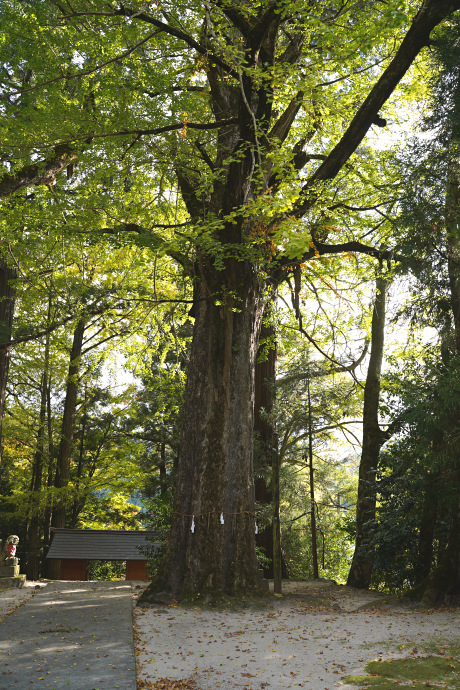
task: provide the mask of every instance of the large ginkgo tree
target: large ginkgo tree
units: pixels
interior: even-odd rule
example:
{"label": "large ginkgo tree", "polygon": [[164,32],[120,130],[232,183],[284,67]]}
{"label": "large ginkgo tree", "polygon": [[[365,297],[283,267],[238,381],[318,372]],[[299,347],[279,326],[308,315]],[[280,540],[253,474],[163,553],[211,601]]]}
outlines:
{"label": "large ginkgo tree", "polygon": [[[194,328],[183,411],[174,514],[165,566],[153,588],[179,595],[213,590],[230,592],[259,588],[254,544],[255,524],[252,453],[254,368],[264,307],[287,274],[294,272],[299,286],[300,264],[332,253],[361,252],[375,258],[391,258],[389,250],[365,244],[354,237],[339,238],[331,209],[340,206],[342,188],[350,189],[350,178],[369,166],[369,150],[359,146],[372,126],[374,134],[386,124],[384,106],[423,48],[429,45],[431,31],[460,6],[460,0],[387,1],[307,0],[215,0],[207,2],[128,0],[5,1],[2,5],[1,82],[1,158],[4,164],[0,195],[18,200],[7,204],[8,232],[20,231],[22,205],[32,202],[44,225],[61,223],[66,232],[103,233],[113,241],[141,243],[160,257],[168,253],[193,280],[194,294],[191,310]],[[411,79],[407,76],[403,98],[407,97]]]}

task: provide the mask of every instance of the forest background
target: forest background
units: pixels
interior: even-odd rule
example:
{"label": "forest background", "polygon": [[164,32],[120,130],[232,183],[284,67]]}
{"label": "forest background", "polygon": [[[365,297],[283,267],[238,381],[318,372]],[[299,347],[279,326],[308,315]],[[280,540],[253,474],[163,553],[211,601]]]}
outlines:
{"label": "forest background", "polygon": [[459,590],[459,440],[460,261],[458,168],[459,28],[456,2],[326,1],[183,3],[9,0],[1,6],[0,82],[1,134],[0,329],[1,534],[19,533],[23,568],[30,579],[57,574],[44,560],[52,527],[155,528],[164,542],[164,552],[155,561],[154,586],[179,595],[214,590],[232,592],[258,588],[256,553],[268,576],[279,567],[279,537],[285,577],[327,576],[363,588],[373,586],[436,601]]}

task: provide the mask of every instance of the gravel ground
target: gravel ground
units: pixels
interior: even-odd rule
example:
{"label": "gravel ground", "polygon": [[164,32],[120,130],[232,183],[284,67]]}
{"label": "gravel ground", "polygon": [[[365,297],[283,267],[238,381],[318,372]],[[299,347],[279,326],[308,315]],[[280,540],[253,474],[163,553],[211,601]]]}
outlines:
{"label": "gravel ground", "polygon": [[[341,680],[345,675],[362,673],[366,663],[371,660],[403,657],[424,650],[427,645],[434,644],[436,649],[445,649],[451,641],[460,641],[460,614],[458,609],[425,610],[413,607],[377,593],[359,591],[325,581],[300,583],[290,582],[283,583],[283,597],[273,597],[264,607],[226,610],[178,605],[134,608],[134,625],[137,666],[138,689],[163,688],[273,690],[304,687],[314,690],[353,689]],[[0,622],[19,606],[31,604],[47,583],[28,582],[23,589],[0,590]],[[133,583],[134,600],[144,587]]]}
{"label": "gravel ground", "polygon": [[[175,606],[135,609],[135,641],[137,652],[139,688],[195,687],[201,690],[240,688],[254,690],[304,687],[319,690],[352,688],[341,681],[344,676],[363,672],[364,664],[371,660],[404,657],[415,648],[435,642],[439,647],[460,638],[460,617],[457,610],[428,611],[413,608],[375,593],[362,592],[324,582],[288,583],[282,589],[288,596],[274,599],[266,608],[220,611],[200,608]],[[181,679],[183,684],[172,684]]]}

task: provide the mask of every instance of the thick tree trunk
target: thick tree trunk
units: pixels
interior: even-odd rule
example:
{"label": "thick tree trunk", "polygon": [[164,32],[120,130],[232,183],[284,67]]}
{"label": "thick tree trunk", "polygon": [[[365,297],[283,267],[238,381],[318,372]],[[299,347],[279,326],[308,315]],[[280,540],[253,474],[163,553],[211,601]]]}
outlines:
{"label": "thick tree trunk", "polygon": [[270,563],[264,568],[264,578],[274,579],[275,549],[274,543],[278,544],[281,573],[277,579],[287,579],[289,575],[281,547],[281,538],[279,518],[279,505],[274,506],[273,485],[277,479],[279,483],[279,469],[273,468],[274,458],[279,464],[278,451],[278,440],[272,416],[275,393],[276,363],[277,356],[274,326],[262,323],[260,335],[260,343],[255,370],[254,437],[254,463],[256,474],[262,474],[255,477],[255,496],[256,502],[266,514],[278,516],[278,524],[273,526],[273,520],[261,530],[260,525],[256,537],[256,545],[263,548],[264,555],[270,559]]}
{"label": "thick tree trunk", "polygon": [[460,170],[456,169],[452,173],[452,178],[448,187],[447,200],[447,217],[449,225],[447,232],[447,264],[449,279],[451,310],[453,320],[455,339],[455,348],[457,353],[460,353],[460,234],[458,228],[458,224],[460,217]]}
{"label": "thick tree trunk", "polygon": [[[78,378],[85,326],[84,318],[80,318],[74,332],[67,383],[60,442],[56,465],[55,487],[62,490],[68,485],[70,477],[70,467],[77,401],[78,385]],[[62,493],[57,500],[53,509],[52,526],[58,528],[65,528],[67,499],[66,494]],[[48,569],[48,576],[52,579],[59,579],[60,561],[55,559]]]}
{"label": "thick tree trunk", "polygon": [[258,280],[251,264],[247,262],[235,262],[231,268],[231,280],[239,296],[228,297],[225,304],[216,304],[209,291],[213,279],[220,279],[218,272],[208,271],[207,279],[201,280],[197,293],[194,331],[184,404],[173,522],[163,574],[152,585],[153,591],[166,590],[175,596],[218,591],[232,594],[258,589],[259,581],[255,550],[255,526],[253,464],[253,431],[254,371],[261,317],[263,308]]}
{"label": "thick tree trunk", "polygon": [[[5,260],[0,255],[0,343],[8,343],[11,338],[11,334],[15,300],[15,290],[12,282],[17,277],[16,270],[8,266]],[[2,425],[4,413],[4,409],[10,357],[10,347],[0,347],[0,469],[2,462]]]}
{"label": "thick tree trunk", "polygon": [[363,441],[359,472],[358,494],[356,512],[356,537],[354,554],[347,582],[349,586],[364,589],[369,588],[374,562],[374,548],[372,544],[373,530],[373,523],[375,519],[376,499],[376,474],[380,450],[385,438],[378,421],[378,414],[380,390],[380,378],[384,346],[385,313],[387,282],[382,278],[377,278],[376,283],[376,297],[373,310],[371,341],[371,351],[364,392],[363,417]]}

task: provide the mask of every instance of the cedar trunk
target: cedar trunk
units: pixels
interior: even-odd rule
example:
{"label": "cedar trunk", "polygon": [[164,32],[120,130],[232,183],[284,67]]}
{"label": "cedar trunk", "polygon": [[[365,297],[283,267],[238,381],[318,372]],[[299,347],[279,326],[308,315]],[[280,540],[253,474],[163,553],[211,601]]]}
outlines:
{"label": "cedar trunk", "polygon": [[274,590],[276,594],[282,594],[282,569],[281,546],[280,504],[280,456],[277,447],[273,455],[272,468],[272,481],[273,503],[273,523],[272,527],[273,539],[273,568]]}
{"label": "cedar trunk", "polygon": [[420,599],[426,605],[431,607],[440,602],[447,596],[446,602],[449,603],[449,595],[453,595],[457,597],[460,593],[460,515],[457,502],[451,509],[449,532],[447,544],[440,558],[438,566],[434,569],[422,583],[411,591],[410,596]]}
{"label": "cedar trunk", "polygon": [[363,415],[363,439],[359,473],[358,493],[356,511],[356,537],[354,554],[347,582],[348,586],[364,589],[369,588],[374,562],[374,547],[372,543],[376,505],[376,474],[381,447],[386,437],[380,428],[378,420],[378,414],[380,391],[380,378],[384,346],[385,312],[387,282],[382,278],[377,278],[376,283],[376,297],[373,310],[371,341],[371,352],[364,392]]}
{"label": "cedar trunk", "polygon": [[232,593],[257,589],[259,583],[255,550],[255,528],[253,462],[253,429],[254,371],[262,309],[262,304],[257,276],[249,262],[234,262],[231,279],[242,300],[235,304],[230,297],[226,304],[215,304],[208,291],[214,277],[210,271],[197,290],[194,333],[185,396],[176,488],[174,515],[165,567],[162,577],[154,585],[154,589],[165,589],[175,596],[216,591]]}

